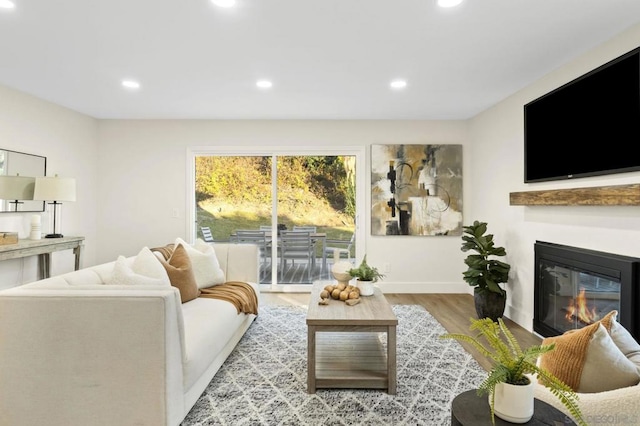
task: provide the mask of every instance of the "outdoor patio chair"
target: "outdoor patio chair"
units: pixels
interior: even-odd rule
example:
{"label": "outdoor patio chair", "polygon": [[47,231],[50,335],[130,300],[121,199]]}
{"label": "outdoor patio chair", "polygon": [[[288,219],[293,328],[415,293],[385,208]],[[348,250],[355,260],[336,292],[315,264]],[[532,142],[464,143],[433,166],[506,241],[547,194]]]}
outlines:
{"label": "outdoor patio chair", "polygon": [[[350,240],[328,239],[326,243],[325,252],[325,256],[333,258],[334,263],[343,258],[350,259],[351,255],[351,250],[353,245],[355,241],[355,233],[353,233]],[[335,258],[335,251],[338,250],[339,258]]]}
{"label": "outdoor patio chair", "polygon": [[315,243],[311,236],[310,232],[290,230],[292,231],[282,230],[279,237],[280,257],[280,278],[283,278],[285,269],[287,266],[287,260],[291,260],[291,266],[295,266],[295,260],[305,260],[307,265],[306,270],[309,282],[311,282],[312,272],[315,268]]}
{"label": "outdoor patio chair", "polygon": [[211,232],[210,227],[201,227],[201,231],[203,238],[204,241],[207,242],[214,242],[214,239]]}
{"label": "outdoor patio chair", "polygon": [[317,231],[317,227],[315,226],[308,226],[304,225],[306,226],[295,226],[293,227],[293,231],[304,231],[312,233],[316,233]]}

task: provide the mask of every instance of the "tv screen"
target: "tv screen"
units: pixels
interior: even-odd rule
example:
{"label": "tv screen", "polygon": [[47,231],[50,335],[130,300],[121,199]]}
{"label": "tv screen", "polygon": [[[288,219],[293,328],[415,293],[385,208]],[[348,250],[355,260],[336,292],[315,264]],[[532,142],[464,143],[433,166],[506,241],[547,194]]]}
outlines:
{"label": "tv screen", "polygon": [[640,157],[634,152],[640,142],[640,48],[637,48],[564,85],[524,106],[525,135],[524,140],[524,179],[526,183],[532,182],[567,179],[640,170]]}

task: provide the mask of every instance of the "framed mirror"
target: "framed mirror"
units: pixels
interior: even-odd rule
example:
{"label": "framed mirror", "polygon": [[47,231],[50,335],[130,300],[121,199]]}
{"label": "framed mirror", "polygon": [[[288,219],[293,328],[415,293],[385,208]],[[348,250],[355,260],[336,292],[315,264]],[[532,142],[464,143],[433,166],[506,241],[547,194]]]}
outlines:
{"label": "framed mirror", "polygon": [[[12,176],[35,177],[46,176],[46,157],[3,149],[0,149],[0,175]],[[41,212],[45,211],[45,201],[23,200],[18,204],[15,203],[16,200],[0,200],[0,213],[15,213],[17,208],[17,212]]]}

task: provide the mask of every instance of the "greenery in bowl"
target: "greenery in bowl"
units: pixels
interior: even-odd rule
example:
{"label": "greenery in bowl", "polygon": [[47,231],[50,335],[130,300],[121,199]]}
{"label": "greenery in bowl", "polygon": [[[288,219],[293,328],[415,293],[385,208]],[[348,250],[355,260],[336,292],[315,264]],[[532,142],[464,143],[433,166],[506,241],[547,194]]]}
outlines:
{"label": "greenery in bowl", "polygon": [[[490,395],[490,404],[492,420],[495,424],[494,415],[494,406],[495,388],[498,383],[506,383],[514,385],[527,385],[530,381],[528,375],[537,376],[538,382],[550,390],[570,412],[578,425],[587,426],[577,403],[578,395],[566,384],[549,372],[539,367],[536,363],[537,358],[542,354],[554,350],[556,344],[546,345],[533,345],[523,350],[502,319],[500,317],[496,323],[489,318],[475,319],[471,318],[470,330],[478,332],[476,337],[458,333],[447,333],[439,337],[453,339],[471,344],[484,356],[492,362],[493,366],[488,376],[480,385],[478,391],[479,395],[486,394]],[[486,344],[482,343],[478,338],[482,337]]]}
{"label": "greenery in bowl", "polygon": [[367,281],[376,282],[384,277],[384,275],[380,273],[376,267],[373,267],[367,264],[366,255],[365,255],[360,265],[356,268],[349,269],[348,272],[351,276],[351,277],[359,279],[361,281]]}

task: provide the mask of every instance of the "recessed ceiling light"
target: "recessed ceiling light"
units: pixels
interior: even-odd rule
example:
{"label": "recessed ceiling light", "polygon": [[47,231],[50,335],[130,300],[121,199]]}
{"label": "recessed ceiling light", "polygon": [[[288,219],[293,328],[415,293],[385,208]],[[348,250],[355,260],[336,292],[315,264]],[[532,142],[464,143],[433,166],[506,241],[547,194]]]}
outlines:
{"label": "recessed ceiling light", "polygon": [[394,89],[402,89],[406,87],[407,86],[407,82],[404,80],[397,79],[399,80],[394,80],[390,83],[390,87]]}
{"label": "recessed ceiling light", "polygon": [[9,0],[0,0],[0,8],[5,9],[11,9],[15,8],[15,3]]}
{"label": "recessed ceiling light", "polygon": [[123,80],[121,84],[122,84],[122,86],[128,89],[139,89],[140,87],[140,83],[136,81],[132,80]]}
{"label": "recessed ceiling light", "polygon": [[230,8],[234,6],[236,2],[236,0],[212,0],[212,3],[217,6],[225,8]]}
{"label": "recessed ceiling light", "polygon": [[271,81],[267,80],[259,80],[256,82],[256,86],[262,89],[267,89],[272,87],[273,85],[273,83]]}
{"label": "recessed ceiling light", "polygon": [[459,5],[462,1],[463,0],[438,0],[438,5],[445,8],[452,7]]}

